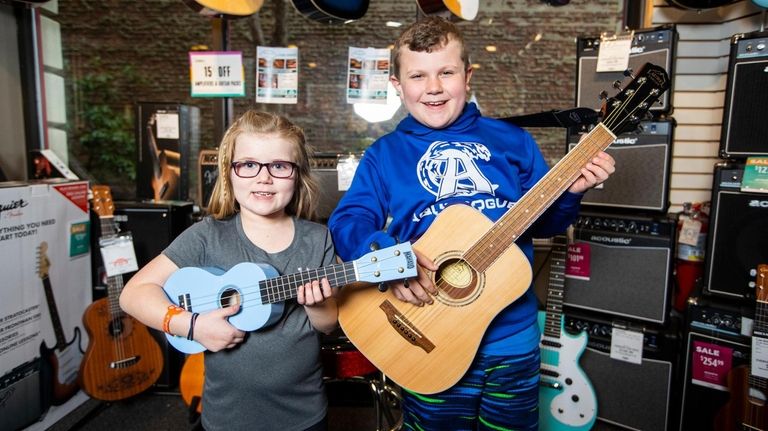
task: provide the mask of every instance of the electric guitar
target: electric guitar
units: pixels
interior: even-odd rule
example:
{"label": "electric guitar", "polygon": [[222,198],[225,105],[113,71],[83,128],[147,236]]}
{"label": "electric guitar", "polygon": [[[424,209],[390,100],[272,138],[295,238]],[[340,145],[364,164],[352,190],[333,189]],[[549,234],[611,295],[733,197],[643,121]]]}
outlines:
{"label": "electric guitar", "polygon": [[[87,394],[93,398],[106,401],[121,400],[141,393],[157,381],[163,368],[163,355],[159,344],[142,323],[123,312],[119,305],[119,297],[123,287],[123,275],[116,275],[107,278],[108,293],[106,297],[95,301],[84,310],[83,323],[90,338],[85,355],[80,367],[80,385]],[[91,188],[93,193],[92,207],[99,216],[102,237],[115,236],[117,229],[113,220],[114,207],[109,186],[95,185]]]}
{"label": "electric guitar", "polygon": [[669,78],[664,69],[648,63],[640,71],[637,77],[618,95],[605,103],[603,119],[575,148],[562,159],[495,224],[469,205],[451,205],[444,209],[414,245],[414,249],[431,259],[439,268],[431,275],[437,290],[432,305],[420,307],[401,301],[389,290],[385,292],[352,286],[341,291],[339,302],[339,322],[351,342],[379,369],[401,386],[418,393],[428,394],[442,391],[456,383],[464,374],[475,356],[482,337],[493,317],[528,290],[532,278],[530,264],[525,255],[514,243],[537,218],[579,177],[581,167],[616,140],[616,135],[635,127],[651,105],[669,86]]}
{"label": "electric guitar", "polygon": [[565,282],[565,262],[567,250],[567,237],[562,234],[553,238],[549,285],[547,292],[546,311],[539,311],[538,321],[542,336],[540,343],[541,353],[541,377],[539,395],[539,424],[541,431],[562,430],[586,431],[591,429],[597,417],[597,402],[593,387],[578,363],[587,343],[587,334],[583,332],[575,336],[571,335],[564,330],[564,320],[562,314],[563,294]]}
{"label": "electric guitar", "polygon": [[[752,374],[749,366],[734,367],[730,372],[727,379],[730,395],[729,401],[721,408],[715,419],[715,429],[723,431],[743,430],[748,431],[768,431],[768,379]],[[758,334],[762,337],[768,336],[768,264],[760,264],[758,268],[755,291],[756,297],[756,307],[753,334]]]}
{"label": "electric guitar", "polygon": [[55,345],[49,348],[44,341],[40,344],[40,352],[43,359],[41,374],[45,396],[50,396],[50,402],[54,405],[61,405],[77,393],[79,389],[78,382],[78,371],[83,355],[80,345],[81,335],[79,327],[75,327],[73,339],[67,342],[62,327],[49,277],[50,262],[47,254],[48,246],[47,242],[41,242],[37,250],[37,259],[38,275],[42,280],[56,341]]}
{"label": "electric guitar", "polygon": [[297,11],[307,18],[312,20],[329,24],[345,24],[360,19],[366,14],[369,4],[369,0],[292,0],[293,5]]}
{"label": "electric guitar", "polygon": [[[410,243],[404,243],[369,253],[353,262],[337,264],[281,276],[270,265],[247,262],[238,264],[225,272],[217,268],[184,267],[174,272],[162,287],[171,302],[189,311],[201,313],[237,304],[241,306],[240,312],[228,318],[232,325],[243,331],[254,331],[275,323],[283,315],[284,301],[296,298],[298,287],[310,281],[327,278],[332,288],[358,282],[378,283],[417,276],[416,261]],[[166,334],[169,343],[179,351],[190,354],[205,351],[204,347],[199,343],[184,337]]]}

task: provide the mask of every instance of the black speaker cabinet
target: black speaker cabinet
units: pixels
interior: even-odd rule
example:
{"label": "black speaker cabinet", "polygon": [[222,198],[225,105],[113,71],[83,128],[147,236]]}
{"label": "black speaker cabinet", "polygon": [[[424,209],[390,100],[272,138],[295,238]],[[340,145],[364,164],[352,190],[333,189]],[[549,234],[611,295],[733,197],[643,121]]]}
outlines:
{"label": "black speaker cabinet", "polygon": [[335,208],[341,198],[344,194],[344,191],[339,190],[337,166],[338,156],[335,154],[315,154],[312,163],[312,172],[318,182],[320,190],[319,194],[317,216],[318,220],[322,222],[326,222]]}
{"label": "black speaker cabinet", "polygon": [[[120,232],[131,231],[135,252],[139,267],[143,266],[159,254],[184,230],[191,225],[193,204],[189,202],[168,201],[162,202],[128,202],[116,201],[115,206],[114,216]],[[184,356],[168,344],[166,338],[162,332],[150,328],[151,333],[157,340],[163,350],[164,362],[164,367],[160,377],[154,387],[159,390],[173,389],[177,386]],[[126,274],[123,281],[127,282],[133,274]]]}
{"label": "black speaker cabinet", "polygon": [[742,192],[740,189],[744,165],[723,164],[715,167],[710,219],[705,260],[704,280],[706,292],[724,297],[754,299],[755,274],[759,264],[768,262],[768,194]]}
{"label": "black speaker cabinet", "polygon": [[198,181],[198,191],[197,196],[199,205],[203,208],[207,208],[215,184],[218,177],[218,150],[201,150],[198,159],[198,164],[199,174]]}
{"label": "black speaker cabinet", "polygon": [[[680,343],[679,324],[673,321],[665,327],[633,321],[615,319],[602,314],[585,312],[565,308],[565,329],[571,332],[587,331],[588,343],[580,361],[580,366],[591,382],[597,399],[598,420],[594,426],[593,430],[623,429],[657,431],[675,429],[679,412],[679,385],[675,384],[678,379],[679,367],[678,354]],[[611,358],[610,353],[611,349],[612,333],[614,327],[643,333],[643,349],[641,363],[637,364]]]}
{"label": "black speaker cabinet", "polygon": [[[616,160],[616,173],[600,187],[587,191],[582,200],[582,205],[606,208],[651,211],[665,213],[669,205],[669,186],[671,166],[671,149],[674,125],[674,121],[650,121],[641,123],[637,132],[620,134],[606,151]],[[569,129],[567,138],[569,151],[577,144],[585,132],[576,132]]]}
{"label": "black speaker cabinet", "polygon": [[198,107],[172,103],[139,102],[136,106],[136,133],[138,157],[137,162],[137,176],[136,193],[137,199],[172,200],[188,200],[190,185],[189,167],[195,165],[200,143],[200,116]]}
{"label": "black speaker cabinet", "polygon": [[[605,90],[611,95],[613,82],[617,80],[623,81],[625,78],[622,72],[596,72],[600,45],[600,37],[579,37],[577,41],[577,67],[576,106],[597,109],[601,108],[600,93]],[[670,76],[674,76],[672,69],[677,37],[676,29],[670,26],[651,29],[636,30],[632,41],[628,67],[637,72],[645,63],[649,62],[664,68]],[[671,111],[671,96],[673,92],[671,88],[661,96],[658,104],[654,104],[649,110],[655,114],[667,113]]]}
{"label": "black speaker cabinet", "polygon": [[582,211],[574,226],[573,244],[569,244],[564,303],[571,307],[662,324],[667,321],[670,303],[675,224],[667,217],[631,216]]}
{"label": "black speaker cabinet", "polygon": [[720,152],[721,158],[745,158],[751,156],[768,156],[768,102],[768,35],[768,31],[734,35],[731,40],[731,44],[723,120],[721,132]]}
{"label": "black speaker cabinet", "polygon": [[40,357],[20,365],[4,375],[0,379],[0,430],[15,430],[24,428],[38,421],[45,411],[45,404],[41,396]]}
{"label": "black speaker cabinet", "polygon": [[703,306],[693,305],[689,306],[688,329],[686,336],[686,347],[684,361],[685,368],[682,385],[682,404],[679,430],[715,431],[715,417],[730,399],[726,377],[732,368],[750,364],[751,338],[741,334],[741,323],[742,315],[737,308],[725,308],[725,304],[710,303]]}

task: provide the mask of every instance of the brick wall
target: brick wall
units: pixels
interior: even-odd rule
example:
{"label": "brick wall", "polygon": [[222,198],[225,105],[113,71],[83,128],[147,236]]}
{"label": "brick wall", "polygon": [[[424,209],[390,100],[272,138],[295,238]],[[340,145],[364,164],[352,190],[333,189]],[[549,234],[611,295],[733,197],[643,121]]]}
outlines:
{"label": "brick wall", "polygon": [[[117,110],[130,110],[136,101],[170,101],[198,105],[202,114],[202,147],[213,147],[213,100],[190,98],[188,52],[195,45],[212,46],[213,35],[211,19],[196,14],[180,0],[107,0],[99,2],[84,0],[59,0],[59,17],[68,87],[67,91],[69,123],[76,124],[80,106],[88,103],[73,84],[77,78],[94,71],[110,72],[121,97],[115,104]],[[472,88],[485,115],[504,116],[566,108],[574,105],[575,37],[615,31],[621,25],[621,0],[573,1],[565,7],[551,7],[537,0],[482,1],[476,20],[459,24],[465,33],[473,60],[481,65],[472,80]],[[394,41],[400,30],[383,26],[389,20],[409,23],[416,19],[417,7],[415,0],[371,0],[365,18],[344,26],[332,26],[308,20],[299,14],[288,0],[266,0],[258,16],[268,46],[274,46],[275,16],[283,6],[283,41],[299,46],[300,64],[299,104],[295,105],[256,104],[254,90],[254,57],[258,41],[252,29],[253,18],[229,20],[229,49],[243,51],[246,76],[246,97],[233,100],[235,115],[250,107],[282,113],[303,127],[316,151],[343,152],[358,149],[365,140],[391,130],[404,113],[402,108],[392,121],[370,125],[356,115],[345,101],[346,58],[348,46],[385,48]],[[551,130],[533,130],[550,161],[556,161],[563,153],[564,131]],[[128,65],[136,72],[133,79],[121,71]],[[498,52],[490,53],[483,49],[488,43],[498,46]],[[309,62],[318,63],[314,70],[305,66]]]}

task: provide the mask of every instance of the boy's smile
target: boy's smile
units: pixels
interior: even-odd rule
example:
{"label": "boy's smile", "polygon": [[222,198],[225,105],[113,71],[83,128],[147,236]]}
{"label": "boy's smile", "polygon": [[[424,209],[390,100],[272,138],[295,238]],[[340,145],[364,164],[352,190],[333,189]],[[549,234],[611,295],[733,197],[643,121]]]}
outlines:
{"label": "boy's smile", "polygon": [[436,129],[441,129],[449,126],[460,116],[466,102],[472,72],[471,68],[466,69],[461,58],[461,48],[459,42],[450,38],[446,45],[433,47],[431,52],[420,52],[404,49],[400,52],[400,77],[390,77],[393,84],[400,94],[402,100],[410,114],[418,121],[426,126]]}

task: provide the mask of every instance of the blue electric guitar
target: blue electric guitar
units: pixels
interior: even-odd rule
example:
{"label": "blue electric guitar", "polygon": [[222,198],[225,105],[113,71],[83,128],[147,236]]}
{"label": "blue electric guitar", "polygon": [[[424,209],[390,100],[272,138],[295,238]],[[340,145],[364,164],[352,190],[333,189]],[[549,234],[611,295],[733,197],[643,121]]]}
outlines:
{"label": "blue electric guitar", "polygon": [[[163,289],[171,301],[189,311],[201,313],[237,304],[241,304],[241,310],[229,318],[230,324],[244,331],[253,331],[274,324],[283,313],[284,301],[296,298],[298,287],[310,281],[327,278],[332,288],[358,282],[378,283],[417,276],[416,259],[410,243],[404,243],[369,253],[352,262],[336,264],[321,268],[280,276],[271,265],[246,262],[238,264],[225,272],[219,269],[188,267],[175,271],[166,282]],[[169,343],[179,351],[190,354],[206,350],[200,343],[183,337],[166,334]]]}
{"label": "blue electric guitar", "polygon": [[539,425],[541,430],[590,430],[597,417],[597,403],[594,391],[589,380],[578,364],[587,342],[587,334],[582,332],[574,337],[565,331],[562,315],[562,308],[565,268],[565,260],[567,249],[567,236],[561,235],[553,238],[551,257],[550,279],[546,303],[546,311],[540,311],[538,317],[539,327],[543,334],[540,342],[541,352],[541,372],[539,408]]}

